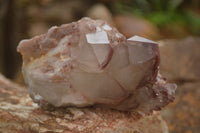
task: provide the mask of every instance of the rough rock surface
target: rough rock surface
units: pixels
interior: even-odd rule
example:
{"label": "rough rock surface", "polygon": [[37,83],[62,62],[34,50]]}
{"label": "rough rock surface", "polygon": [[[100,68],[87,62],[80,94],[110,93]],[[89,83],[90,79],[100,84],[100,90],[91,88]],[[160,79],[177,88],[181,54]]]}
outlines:
{"label": "rough rock surface", "polygon": [[161,70],[161,74],[165,75],[168,79],[172,81],[172,80],[181,81],[179,80],[188,81],[186,80],[195,81],[200,80],[200,38],[197,38],[192,37],[181,40],[164,40],[159,42],[161,58],[161,67],[160,65]]}
{"label": "rough rock surface", "polygon": [[152,115],[143,117],[136,113],[132,112],[122,112],[114,110],[109,109],[95,108],[58,108],[54,110],[54,108],[43,109],[39,108],[36,104],[32,102],[27,93],[25,88],[15,84],[11,82],[5,78],[0,74],[0,133],[80,133],[87,133],[91,132],[98,133],[157,133],[169,133],[165,122],[162,118],[159,112],[154,112]]}
{"label": "rough rock surface", "polygon": [[199,133],[200,129],[200,103],[199,105],[200,97],[200,82],[192,82],[190,83],[185,83],[179,86],[176,93],[177,93],[175,101],[162,111],[162,114],[168,125],[168,126],[170,133]]}
{"label": "rough rock surface", "polygon": [[163,116],[167,122],[169,129],[169,133],[199,133],[200,129],[200,103],[199,105],[200,97],[200,42],[200,38],[191,37],[180,40],[171,39],[167,40],[163,40],[159,42],[160,47],[161,61],[161,73],[169,78],[169,80],[178,83],[178,88],[176,92],[176,98],[174,102],[166,107],[162,112]]}
{"label": "rough rock surface", "polygon": [[124,35],[127,37],[130,37],[134,35],[142,36],[148,38],[152,39],[156,39],[160,38],[160,35],[158,29],[152,24],[148,21],[144,19],[132,16],[123,15],[119,15],[114,17],[114,21],[116,24],[117,29]]}
{"label": "rough rock surface", "polygon": [[140,112],[148,113],[154,110],[159,110],[174,100],[173,95],[177,85],[166,83],[165,79],[158,74],[160,58],[159,55],[159,51],[157,43],[138,36],[127,39],[114,28],[110,26],[105,22],[101,20],[93,20],[89,18],[84,18],[79,21],[57,27],[52,27],[47,34],[40,35],[28,40],[21,41],[18,47],[18,51],[23,55],[23,72],[25,80],[28,85],[28,90],[30,95],[33,100],[41,105],[51,104],[58,107],[63,106],[75,106],[82,107],[94,105],[102,106],[122,110],[136,110]]}

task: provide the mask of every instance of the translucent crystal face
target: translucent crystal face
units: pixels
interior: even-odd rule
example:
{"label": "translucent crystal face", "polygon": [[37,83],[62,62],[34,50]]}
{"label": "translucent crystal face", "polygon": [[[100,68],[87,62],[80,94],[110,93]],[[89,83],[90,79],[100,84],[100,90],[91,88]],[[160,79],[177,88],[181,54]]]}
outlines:
{"label": "translucent crystal face", "polygon": [[86,34],[86,41],[83,42],[84,44],[80,46],[81,48],[80,52],[77,58],[77,59],[80,63],[80,65],[84,65],[82,67],[87,71],[95,70],[97,71],[104,67],[107,63],[108,62],[110,57],[112,53],[112,49],[110,45],[110,42],[108,38],[107,32],[103,31],[97,31],[93,33],[90,33]]}
{"label": "translucent crystal face", "polygon": [[[172,85],[171,88],[167,88],[168,84],[159,77],[159,82],[157,82],[158,67],[159,63],[159,52],[157,43],[141,37],[135,36],[129,39],[128,40],[115,29],[104,22],[99,20],[95,21],[88,18],[85,18],[78,21],[78,22],[51,28],[46,35],[42,35],[29,40],[23,41],[18,45],[18,51],[22,53],[24,66],[23,67],[23,71],[30,95],[34,101],[40,103],[40,104],[47,103],[57,106],[72,106],[70,105],[81,107],[95,105],[113,108],[121,110],[137,110],[147,112],[157,109],[164,106],[174,99],[171,95],[174,90],[175,86]],[[165,102],[160,103],[160,99]],[[169,90],[170,94],[167,93]]]}
{"label": "translucent crystal face", "polygon": [[94,33],[86,34],[87,42],[92,48],[93,51],[98,62],[99,66],[104,66],[108,60],[109,56],[111,53],[111,49],[110,42],[108,38],[107,33],[104,31],[99,31],[98,33],[98,31]]}

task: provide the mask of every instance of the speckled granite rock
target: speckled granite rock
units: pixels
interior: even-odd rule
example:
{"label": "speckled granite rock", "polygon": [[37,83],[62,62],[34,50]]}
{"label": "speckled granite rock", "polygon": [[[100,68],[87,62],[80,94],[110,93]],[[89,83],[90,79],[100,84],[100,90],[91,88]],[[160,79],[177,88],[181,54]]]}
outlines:
{"label": "speckled granite rock", "polygon": [[165,122],[162,118],[159,112],[155,112],[151,115],[143,117],[136,113],[132,112],[122,112],[114,110],[109,109],[95,108],[57,108],[55,111],[54,108],[49,107],[48,110],[43,109],[39,108],[36,104],[32,102],[27,93],[25,88],[17,85],[13,83],[5,78],[0,74],[0,132],[3,133],[90,133],[88,132],[95,133],[154,133],[168,133],[168,129]]}
{"label": "speckled granite rock", "polygon": [[132,111],[132,110],[148,114],[154,110],[159,110],[174,100],[173,96],[176,88],[176,84],[171,84],[166,82],[165,78],[158,74],[160,59],[158,46],[156,42],[137,36],[127,39],[113,27],[112,27],[102,20],[93,20],[89,18],[84,18],[78,21],[50,28],[46,34],[40,35],[33,38],[21,41],[17,49],[21,54],[23,58],[23,72],[26,84],[28,85],[28,91],[32,99],[40,105],[52,104],[57,107],[76,106],[76,107],[97,106],[112,108],[125,111]]}

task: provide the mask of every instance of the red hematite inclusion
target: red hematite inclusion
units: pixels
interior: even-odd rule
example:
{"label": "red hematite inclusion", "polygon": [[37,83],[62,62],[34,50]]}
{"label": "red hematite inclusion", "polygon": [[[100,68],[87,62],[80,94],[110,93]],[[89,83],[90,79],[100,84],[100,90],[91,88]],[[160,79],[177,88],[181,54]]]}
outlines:
{"label": "red hematite inclusion", "polygon": [[116,109],[130,111],[132,110],[145,113],[149,113],[153,110],[159,110],[174,100],[174,92],[176,88],[175,84],[166,83],[165,79],[158,73],[160,59],[158,45],[156,42],[137,36],[127,39],[114,28],[110,26],[105,22],[101,20],[93,20],[89,18],[84,18],[76,22],[63,25],[59,27],[52,27],[47,33],[28,40],[22,40],[17,49],[23,55],[23,71],[30,96],[33,100],[41,105],[48,103],[57,107],[64,106],[73,106],[82,107],[94,105]]}

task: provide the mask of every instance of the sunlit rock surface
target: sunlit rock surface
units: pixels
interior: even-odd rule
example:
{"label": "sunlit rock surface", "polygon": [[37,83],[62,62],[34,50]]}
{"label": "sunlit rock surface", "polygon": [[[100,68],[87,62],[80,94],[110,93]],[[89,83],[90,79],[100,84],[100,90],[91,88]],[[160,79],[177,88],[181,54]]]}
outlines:
{"label": "sunlit rock surface", "polygon": [[10,81],[0,74],[0,133],[168,133],[168,129],[166,123],[162,118],[159,111],[155,111],[150,115],[143,117],[139,114],[135,112],[130,112],[114,110],[112,109],[91,107],[85,108],[67,107],[69,108],[52,108],[44,109],[40,108],[37,104],[33,103],[27,93],[26,89]]}
{"label": "sunlit rock surface", "polygon": [[141,37],[135,36],[129,39],[127,39],[114,28],[110,26],[105,22],[100,20],[93,20],[88,18],[84,18],[76,22],[63,25],[59,27],[52,27],[47,34],[40,35],[28,40],[21,41],[18,47],[18,51],[23,55],[23,72],[25,80],[28,86],[28,90],[30,95],[33,100],[41,105],[51,104],[57,107],[62,106],[73,106],[82,107],[94,105],[122,110],[135,110],[146,113],[150,112],[153,110],[159,110],[170,102],[174,100],[173,94],[176,88],[175,84],[166,83],[165,79],[158,74],[160,58],[159,55],[159,51],[157,43]]}

